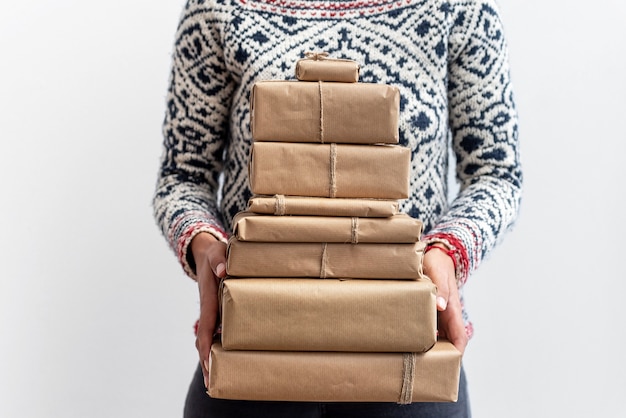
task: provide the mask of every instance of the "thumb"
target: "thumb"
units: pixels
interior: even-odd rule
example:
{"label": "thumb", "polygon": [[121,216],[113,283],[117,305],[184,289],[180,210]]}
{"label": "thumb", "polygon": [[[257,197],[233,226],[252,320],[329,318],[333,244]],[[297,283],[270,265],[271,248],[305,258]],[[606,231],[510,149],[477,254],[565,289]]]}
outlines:
{"label": "thumb", "polygon": [[[436,301],[437,311],[446,311],[450,296],[450,284],[449,276],[454,273],[454,265],[449,255],[442,251],[428,251],[424,256],[424,273],[430,278],[437,289]],[[438,248],[440,247],[434,246],[430,248]]]}
{"label": "thumb", "polygon": [[224,278],[227,274],[226,246],[224,243],[218,243],[214,252],[213,250],[209,261],[211,269],[216,278]]}
{"label": "thumb", "polygon": [[436,302],[437,310],[440,311],[445,311],[447,307],[449,296],[449,290],[446,282],[445,284],[441,285],[437,285],[437,291]]}
{"label": "thumb", "polygon": [[220,260],[219,262],[218,260],[214,266],[212,264],[212,269],[214,273],[215,276],[219,278],[224,278],[226,275],[226,261],[224,260]]}
{"label": "thumb", "polygon": [[440,311],[445,311],[447,307],[447,299],[441,296],[437,296],[436,302],[437,310]]}

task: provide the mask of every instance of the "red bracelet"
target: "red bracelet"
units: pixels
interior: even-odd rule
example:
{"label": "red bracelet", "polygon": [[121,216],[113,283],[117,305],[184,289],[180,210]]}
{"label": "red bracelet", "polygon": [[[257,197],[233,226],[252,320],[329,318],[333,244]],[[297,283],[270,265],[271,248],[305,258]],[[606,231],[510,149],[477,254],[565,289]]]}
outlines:
{"label": "red bracelet", "polygon": [[457,260],[455,255],[456,251],[455,249],[450,249],[439,246],[440,245],[431,244],[426,247],[424,251],[424,255],[429,251],[432,249],[437,249],[444,252],[445,253],[450,257],[453,263],[455,271],[457,270]]}

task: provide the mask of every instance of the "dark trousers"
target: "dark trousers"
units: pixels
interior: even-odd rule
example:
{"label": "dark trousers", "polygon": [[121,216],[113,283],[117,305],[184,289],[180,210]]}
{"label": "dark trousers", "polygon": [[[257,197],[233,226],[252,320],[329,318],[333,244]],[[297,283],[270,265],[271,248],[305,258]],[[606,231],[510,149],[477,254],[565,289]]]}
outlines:
{"label": "dark trousers", "polygon": [[206,392],[200,367],[198,367],[191,382],[184,407],[184,418],[246,418],[250,417],[269,418],[376,418],[384,417],[401,418],[471,418],[471,414],[466,381],[464,370],[461,370],[459,393],[458,401],[454,403],[413,403],[409,405],[400,405],[393,403],[380,403],[376,402],[366,403],[359,402],[354,403],[280,402],[258,401],[241,401],[217,399],[210,398]]}

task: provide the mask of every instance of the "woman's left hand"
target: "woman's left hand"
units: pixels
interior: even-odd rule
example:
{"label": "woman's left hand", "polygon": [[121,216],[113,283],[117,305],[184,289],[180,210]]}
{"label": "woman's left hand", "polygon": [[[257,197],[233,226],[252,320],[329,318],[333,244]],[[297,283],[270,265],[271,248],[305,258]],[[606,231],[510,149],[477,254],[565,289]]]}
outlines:
{"label": "woman's left hand", "polygon": [[424,255],[424,261],[423,266],[424,272],[433,282],[437,287],[438,332],[440,337],[448,340],[463,354],[468,342],[468,337],[466,332],[462,314],[462,307],[456,280],[454,262],[443,247],[439,247],[443,250],[433,248]]}

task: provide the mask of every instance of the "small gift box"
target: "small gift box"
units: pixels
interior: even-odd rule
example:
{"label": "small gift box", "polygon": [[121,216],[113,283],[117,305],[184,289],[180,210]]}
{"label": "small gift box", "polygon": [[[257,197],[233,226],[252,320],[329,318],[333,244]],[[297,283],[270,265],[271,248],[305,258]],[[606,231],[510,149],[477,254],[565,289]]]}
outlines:
{"label": "small gift box", "polygon": [[353,60],[330,58],[327,53],[321,52],[322,53],[307,52],[305,58],[297,61],[296,66],[296,76],[299,81],[318,81],[337,82],[354,83],[358,82],[360,67],[358,63]]}

